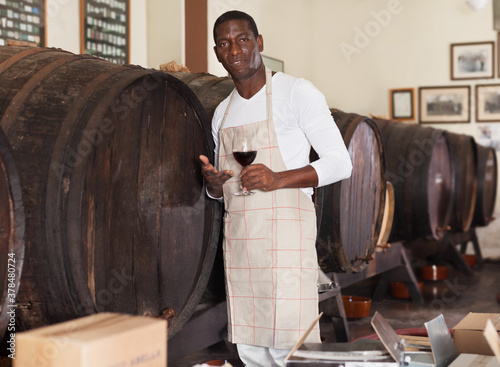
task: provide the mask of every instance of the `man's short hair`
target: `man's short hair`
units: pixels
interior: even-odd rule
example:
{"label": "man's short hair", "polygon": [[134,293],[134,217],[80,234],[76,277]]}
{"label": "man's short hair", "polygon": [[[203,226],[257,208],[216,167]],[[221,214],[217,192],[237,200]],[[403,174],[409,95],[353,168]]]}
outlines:
{"label": "man's short hair", "polygon": [[254,36],[257,40],[258,35],[259,35],[257,27],[255,21],[251,16],[246,13],[236,10],[232,10],[234,11],[229,11],[219,16],[215,23],[213,29],[213,34],[215,45],[217,42],[217,37],[216,30],[218,26],[227,21],[234,20],[243,20],[247,21]]}

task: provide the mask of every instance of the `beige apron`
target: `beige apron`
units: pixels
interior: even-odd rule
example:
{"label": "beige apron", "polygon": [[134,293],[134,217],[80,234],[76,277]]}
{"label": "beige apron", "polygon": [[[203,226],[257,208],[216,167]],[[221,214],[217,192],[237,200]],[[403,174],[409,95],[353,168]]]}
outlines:
{"label": "beige apron", "polygon": [[[246,134],[252,129],[257,132],[257,156],[254,163],[262,163],[274,171],[286,170],[279,148],[272,116],[272,75],[270,70],[266,70],[267,120],[236,127],[224,128],[225,121],[230,109],[234,91],[223,119],[219,133],[220,148],[219,153],[219,167],[223,170],[233,170],[236,174],[223,186],[225,206],[223,245],[228,312],[228,332],[230,342],[282,349],[291,349],[318,315],[318,298],[317,287],[318,265],[315,245],[316,239],[316,215],[314,205],[308,196],[300,189],[284,189],[268,192],[257,190],[253,196],[235,196],[234,192],[240,190],[240,172],[242,168],[232,156],[232,138],[236,129],[244,129]],[[320,342],[318,323],[305,342]]]}

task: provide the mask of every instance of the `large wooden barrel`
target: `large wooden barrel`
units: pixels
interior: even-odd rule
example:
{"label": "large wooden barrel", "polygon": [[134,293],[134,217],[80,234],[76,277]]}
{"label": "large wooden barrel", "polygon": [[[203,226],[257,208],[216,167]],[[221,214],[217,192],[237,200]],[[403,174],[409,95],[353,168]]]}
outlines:
{"label": "large wooden barrel", "polygon": [[386,187],[384,150],[380,133],[377,126],[370,118],[333,109],[332,114],[338,126],[350,155],[353,165],[353,170],[350,178],[324,187],[318,188],[315,195],[318,217],[318,236],[316,245],[320,267],[325,272],[343,272],[352,273],[361,271],[372,258],[380,234],[384,212]]}
{"label": "large wooden barrel", "polygon": [[476,144],[474,138],[468,135],[460,134],[448,133],[449,136],[452,167],[453,177],[453,209],[450,224],[452,232],[466,232],[471,228],[476,200],[477,178],[477,161]]}
{"label": "large wooden barrel", "polygon": [[496,154],[494,148],[476,144],[477,152],[477,193],[472,226],[487,226],[493,219],[496,200],[498,173]]}
{"label": "large wooden barrel", "polygon": [[381,119],[373,119],[381,129],[387,164],[387,178],[393,185],[395,198],[394,219],[389,241],[404,241],[423,238],[441,239],[446,232],[451,218],[452,192],[452,170],[450,160],[450,152],[446,133],[441,130],[414,124],[409,124]]}
{"label": "large wooden barrel", "polygon": [[0,52],[0,124],[12,149],[20,180],[12,190],[21,190],[26,217],[25,258],[17,300],[19,330],[57,322],[101,311],[108,311],[157,316],[165,310],[176,311],[169,328],[169,338],[174,337],[192,315],[204,292],[215,256],[219,237],[221,205],[205,196],[198,155],[203,154],[213,158],[213,141],[205,132],[205,113],[191,89],[178,79],[162,72],[134,66],[121,66],[86,55],[76,55],[56,49],[1,47]]}
{"label": "large wooden barrel", "polygon": [[0,340],[4,330],[15,331],[15,306],[16,298],[19,288],[21,272],[24,256],[24,239],[25,221],[21,190],[19,177],[10,146],[1,129],[0,130],[0,260],[0,277],[2,280],[0,283],[0,293],[1,297],[0,308]]}

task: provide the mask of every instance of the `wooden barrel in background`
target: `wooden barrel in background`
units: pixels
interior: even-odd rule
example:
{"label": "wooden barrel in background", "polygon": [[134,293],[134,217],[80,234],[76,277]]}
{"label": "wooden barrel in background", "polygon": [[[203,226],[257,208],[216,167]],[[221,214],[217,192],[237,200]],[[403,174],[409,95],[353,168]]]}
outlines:
{"label": "wooden barrel in background", "polygon": [[18,170],[26,217],[25,257],[17,301],[19,330],[58,322],[101,311],[157,316],[167,309],[176,311],[169,328],[169,338],[174,337],[194,312],[205,290],[215,256],[219,237],[221,208],[218,202],[206,198],[198,156],[203,154],[213,159],[213,141],[205,132],[205,115],[191,89],[178,79],[165,73],[133,66],[121,66],[99,59],[52,49],[12,47],[0,47],[0,124],[13,151],[13,158]]}
{"label": "wooden barrel in background", "polygon": [[381,119],[373,119],[381,129],[386,157],[387,166],[386,178],[393,184],[395,200],[394,219],[389,241],[404,241],[425,238],[441,239],[446,232],[451,217],[452,197],[452,172],[448,142],[446,132],[432,128]]}
{"label": "wooden barrel in background", "polygon": [[334,271],[352,273],[361,271],[372,258],[381,229],[384,212],[386,187],[384,150],[381,137],[377,126],[372,120],[366,117],[331,109],[332,114],[339,128],[349,152],[353,165],[353,170],[350,178],[334,184],[318,188],[315,195],[318,217],[318,232],[317,247],[319,263],[322,270],[326,272]]}
{"label": "wooden barrel in background", "polygon": [[498,173],[496,153],[492,147],[487,147],[477,144],[477,193],[472,226],[487,226],[493,219],[496,200]]}
{"label": "wooden barrel in background", "polygon": [[468,135],[460,134],[448,133],[449,137],[453,177],[453,198],[452,196],[453,208],[450,224],[452,232],[466,232],[471,228],[476,200],[477,178],[477,161],[476,144],[474,138]]}
{"label": "wooden barrel in background", "polygon": [[10,146],[1,129],[0,130],[0,261],[0,293],[1,297],[0,308],[0,340],[4,330],[14,327],[15,331],[15,317],[10,318],[10,312],[15,311],[15,296],[18,292],[22,267],[24,256],[24,241],[25,221],[21,190],[19,177]]}

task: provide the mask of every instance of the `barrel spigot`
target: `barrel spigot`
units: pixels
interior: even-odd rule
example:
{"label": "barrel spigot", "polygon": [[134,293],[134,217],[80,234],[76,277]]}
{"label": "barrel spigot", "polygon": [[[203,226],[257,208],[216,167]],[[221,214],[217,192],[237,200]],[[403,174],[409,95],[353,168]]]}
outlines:
{"label": "barrel spigot", "polygon": [[168,325],[170,326],[170,322],[176,315],[175,309],[171,307],[164,310],[158,318],[161,319],[168,321]]}

